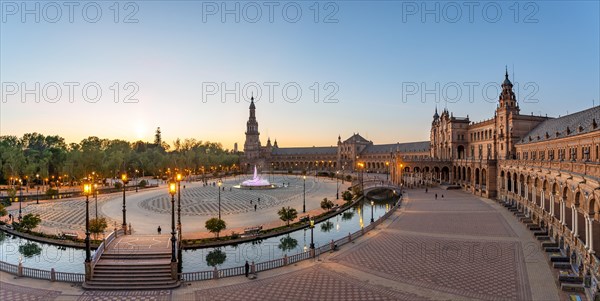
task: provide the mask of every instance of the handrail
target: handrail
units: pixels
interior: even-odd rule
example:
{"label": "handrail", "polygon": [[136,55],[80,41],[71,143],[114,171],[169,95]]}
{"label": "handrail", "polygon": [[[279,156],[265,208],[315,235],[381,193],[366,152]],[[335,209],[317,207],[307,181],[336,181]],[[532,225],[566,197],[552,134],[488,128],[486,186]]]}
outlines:
{"label": "handrail", "polygon": [[91,267],[93,271],[93,269],[97,263],[104,251],[117,236],[124,235],[124,233],[123,229],[118,229],[120,230],[113,231],[107,236],[97,249],[93,256],[91,263]]}

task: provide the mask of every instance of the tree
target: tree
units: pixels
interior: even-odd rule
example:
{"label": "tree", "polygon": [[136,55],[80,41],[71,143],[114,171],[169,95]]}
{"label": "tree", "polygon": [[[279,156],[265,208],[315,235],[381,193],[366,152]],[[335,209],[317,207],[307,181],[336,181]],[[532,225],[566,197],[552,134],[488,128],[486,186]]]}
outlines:
{"label": "tree", "polygon": [[7,215],[7,211],[3,205],[1,203],[0,205],[0,217]]}
{"label": "tree", "polygon": [[281,207],[283,208],[279,210],[278,213],[279,216],[282,221],[287,222],[287,226],[289,227],[290,221],[296,219],[298,214],[296,209],[292,208],[288,206],[287,208],[285,207]]}
{"label": "tree", "polygon": [[353,197],[351,192],[349,191],[344,191],[342,195],[342,198],[347,202],[351,202]]}
{"label": "tree", "polygon": [[100,217],[102,218],[95,219],[95,218],[90,220],[90,232],[95,235],[94,236],[97,241],[98,234],[102,233],[107,227],[107,222],[105,217]]}
{"label": "tree", "polygon": [[208,231],[212,233],[215,233],[217,238],[219,237],[219,233],[223,230],[226,229],[226,223],[222,219],[216,218],[211,218],[205,222],[205,226]]}
{"label": "tree", "polygon": [[331,210],[329,209],[333,208],[334,204],[331,200],[329,200],[326,198],[324,198],[321,202],[321,208],[325,210]]}
{"label": "tree", "polygon": [[41,223],[41,219],[39,215],[38,214],[34,215],[30,213],[22,217],[20,224],[19,222],[19,227],[27,232],[28,232],[35,228]]}
{"label": "tree", "polygon": [[162,144],[162,137],[160,127],[157,127],[155,134],[155,138],[154,143],[156,146],[161,146]]}

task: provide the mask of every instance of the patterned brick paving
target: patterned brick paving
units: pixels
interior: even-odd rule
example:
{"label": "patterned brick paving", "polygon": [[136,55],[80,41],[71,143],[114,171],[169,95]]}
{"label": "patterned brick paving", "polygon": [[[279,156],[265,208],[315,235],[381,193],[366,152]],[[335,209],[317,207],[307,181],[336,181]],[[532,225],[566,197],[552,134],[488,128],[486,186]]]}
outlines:
{"label": "patterned brick paving", "polygon": [[426,288],[484,300],[521,300],[530,298],[519,243],[513,242],[481,242],[474,240],[442,239],[430,237],[409,235],[399,235],[395,233],[381,233],[378,237],[345,254],[340,255],[333,259],[341,264],[386,278]]}
{"label": "patterned brick paving", "polygon": [[0,282],[0,300],[5,301],[16,301],[53,300],[57,299],[57,298],[62,292],[51,290],[38,289],[11,284],[3,282]]}
{"label": "patterned brick paving", "polygon": [[426,233],[470,235],[504,237],[518,237],[503,217],[499,213],[493,212],[461,213],[419,213],[415,211],[406,211],[403,215],[397,222],[390,226],[390,228]]}
{"label": "patterned brick paving", "polygon": [[123,300],[134,301],[165,301],[172,300],[172,296],[171,291],[167,290],[162,290],[158,291],[86,291],[76,300],[81,301],[119,301]]}
{"label": "patterned brick paving", "polygon": [[382,287],[346,277],[324,268],[316,266],[280,276],[229,286],[196,291],[195,299],[199,301],[210,300],[338,300],[342,301],[363,300],[428,300],[413,294],[398,292]]}

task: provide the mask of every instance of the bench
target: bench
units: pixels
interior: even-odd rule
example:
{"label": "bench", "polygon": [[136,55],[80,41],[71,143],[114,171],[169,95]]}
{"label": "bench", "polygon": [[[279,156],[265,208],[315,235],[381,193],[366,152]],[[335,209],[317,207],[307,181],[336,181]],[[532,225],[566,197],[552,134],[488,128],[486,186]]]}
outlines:
{"label": "bench", "polygon": [[553,268],[558,269],[567,269],[571,268],[571,266],[570,262],[553,262]]}
{"label": "bench", "polygon": [[243,233],[242,236],[246,237],[251,236],[255,236],[259,235],[263,227],[262,226],[262,225],[260,226],[245,228]]}
{"label": "bench", "polygon": [[583,284],[561,283],[561,289],[562,291],[571,292],[584,292],[585,289],[584,288]]}

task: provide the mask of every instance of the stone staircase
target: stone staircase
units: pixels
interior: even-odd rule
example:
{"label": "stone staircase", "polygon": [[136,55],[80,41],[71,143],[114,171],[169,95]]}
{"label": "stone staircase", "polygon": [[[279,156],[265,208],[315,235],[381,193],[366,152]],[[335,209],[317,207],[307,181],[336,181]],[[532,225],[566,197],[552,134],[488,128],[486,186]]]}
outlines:
{"label": "stone staircase", "polygon": [[166,248],[135,249],[109,248],[103,252],[97,263],[94,266],[91,280],[87,281],[83,284],[83,288],[87,289],[108,290],[132,290],[171,289],[179,286],[180,282],[172,277],[171,251]]}

